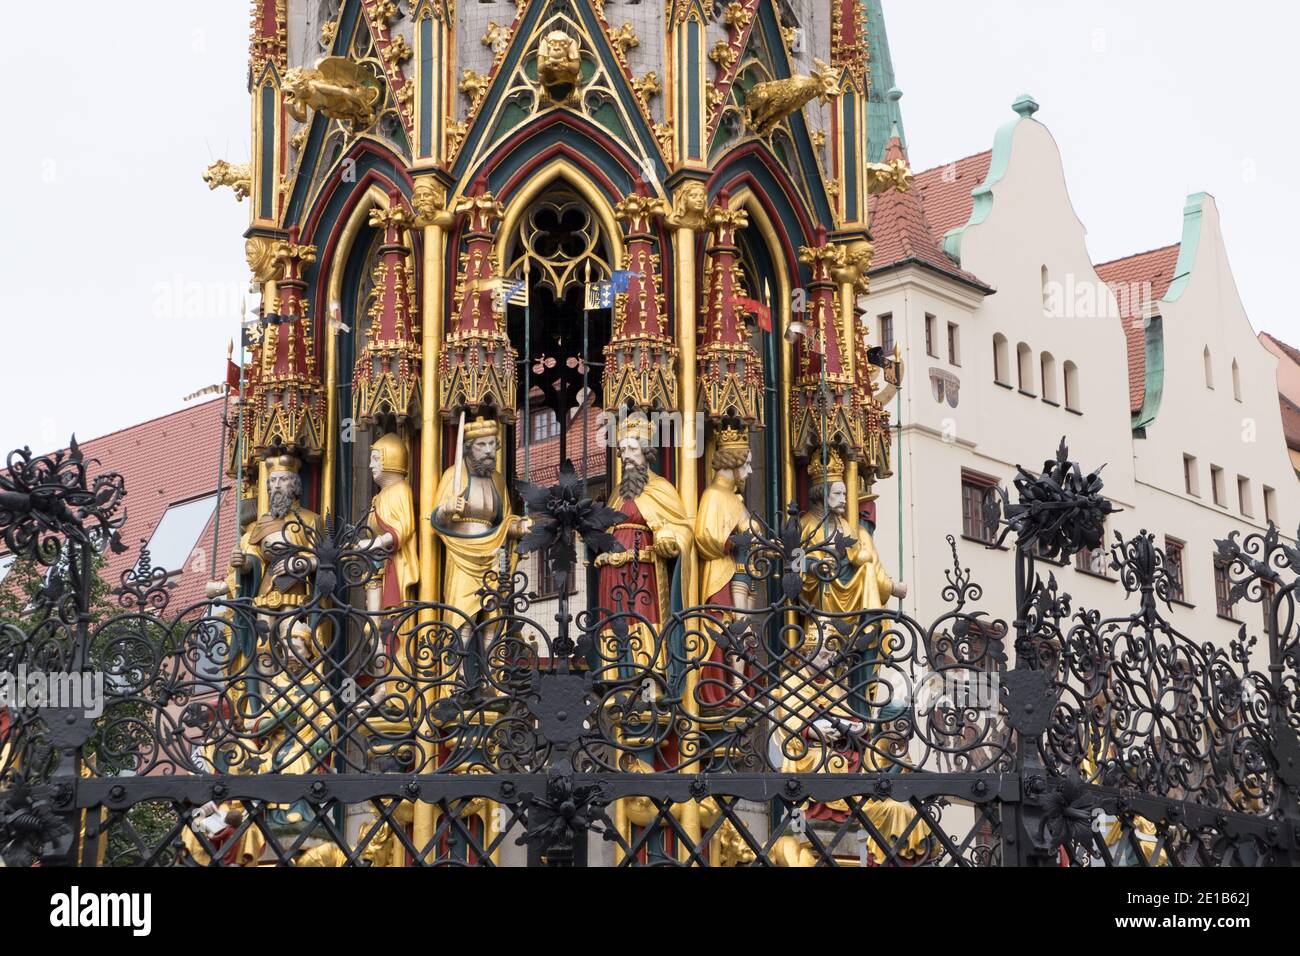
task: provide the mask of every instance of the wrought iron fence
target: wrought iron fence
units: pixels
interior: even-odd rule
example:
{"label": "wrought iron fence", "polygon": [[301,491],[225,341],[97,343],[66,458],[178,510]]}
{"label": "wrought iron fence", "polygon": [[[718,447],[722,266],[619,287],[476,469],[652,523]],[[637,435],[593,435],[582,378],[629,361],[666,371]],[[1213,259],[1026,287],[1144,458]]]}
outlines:
{"label": "wrought iron fence", "polygon": [[[166,574],[142,556],[118,584],[119,611],[99,618],[90,612],[90,571],[99,547],[118,548],[124,490],[120,476],[92,475],[75,447],[44,459],[16,452],[0,482],[0,530],[9,552],[54,569],[22,618],[0,626],[0,672],[103,676],[103,712],[11,701],[0,737],[0,852],[8,865],[510,865],[1289,865],[1298,859],[1295,573],[1300,554],[1274,530],[1218,545],[1233,574],[1233,598],[1266,604],[1264,646],[1245,629],[1227,648],[1183,636],[1163,614],[1171,574],[1150,533],[1114,542],[1110,562],[1137,608],[1118,618],[1079,608],[1034,561],[1099,546],[1109,503],[1061,448],[1039,475],[1021,471],[1015,500],[989,501],[987,523],[1015,540],[1016,604],[1009,621],[979,611],[982,594],[949,538],[953,561],[941,591],[948,610],[928,625],[890,608],[823,612],[805,597],[840,573],[848,541],[806,542],[793,508],[784,524],[741,543],[747,570],[767,597],[753,611],[708,604],[684,609],[658,625],[645,593],[628,584],[609,607],[570,612],[563,586],[554,629],[537,624],[527,577],[506,567],[484,578],[482,613],[422,602],[370,613],[349,600],[373,580],[383,559],[361,527],[301,527],[306,545],[283,545],[268,570],[282,589],[305,584],[306,599],[288,607],[242,597],[171,608]],[[609,548],[607,517],[563,476],[555,489],[525,489],[538,523],[522,547],[540,549],[556,573],[572,574],[581,537],[591,553]],[[627,582],[640,580],[632,553]]]}

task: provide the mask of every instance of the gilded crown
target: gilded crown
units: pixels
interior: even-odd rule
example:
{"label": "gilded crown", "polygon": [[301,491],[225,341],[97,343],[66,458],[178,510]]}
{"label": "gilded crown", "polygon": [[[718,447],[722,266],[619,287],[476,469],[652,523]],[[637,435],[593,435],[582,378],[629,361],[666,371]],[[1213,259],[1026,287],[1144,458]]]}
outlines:
{"label": "gilded crown", "polygon": [[267,474],[283,473],[285,472],[298,473],[301,467],[301,461],[296,457],[286,454],[269,455],[265,461]]}
{"label": "gilded crown", "polygon": [[748,432],[742,428],[724,427],[717,434],[717,447],[721,449],[746,449],[750,447]]}
{"label": "gilded crown", "polygon": [[843,481],[845,476],[845,466],[841,456],[836,450],[831,450],[825,455],[825,462],[820,454],[814,456],[810,462],[808,472],[810,479],[815,483],[839,481]]}
{"label": "gilded crown", "polygon": [[466,423],[464,431],[465,440],[470,441],[490,437],[499,437],[499,425],[496,420],[484,417],[480,417]]}
{"label": "gilded crown", "polygon": [[635,415],[626,418],[619,424],[618,437],[620,442],[630,437],[634,438],[640,441],[653,443],[654,428],[649,419],[642,415]]}

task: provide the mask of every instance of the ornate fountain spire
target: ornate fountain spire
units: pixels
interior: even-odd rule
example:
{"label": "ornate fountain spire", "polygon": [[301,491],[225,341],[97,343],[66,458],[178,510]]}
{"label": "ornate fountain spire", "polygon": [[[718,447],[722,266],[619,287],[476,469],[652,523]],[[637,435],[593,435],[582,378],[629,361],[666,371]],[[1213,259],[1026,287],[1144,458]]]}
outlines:
{"label": "ornate fountain spire", "polygon": [[815,447],[839,448],[850,458],[857,461],[861,456],[863,443],[854,379],[846,359],[846,348],[853,348],[842,327],[836,277],[848,265],[845,247],[828,244],[825,227],[819,227],[815,246],[800,248],[800,260],[810,266],[811,278],[808,288],[808,331],[797,347],[795,380],[791,392],[792,450],[797,457],[808,457]]}
{"label": "ornate fountain spire", "polygon": [[514,421],[517,383],[516,352],[509,340],[504,314],[494,311],[500,296],[500,266],[493,247],[495,226],[504,216],[504,207],[487,191],[485,180],[477,181],[469,194],[455,203],[454,212],[466,215],[465,251],[460,254],[455,313],[441,353],[439,369],[441,415],[450,420],[462,409],[473,415],[490,407],[501,421]]}
{"label": "ornate fountain spire", "polygon": [[248,454],[255,458],[264,455],[269,447],[282,447],[305,459],[317,459],[324,451],[325,396],[316,359],[315,342],[302,273],[304,266],[316,261],[316,246],[299,244],[297,227],[290,228],[287,240],[278,241],[272,249],[272,260],[279,273],[277,313],[266,315],[258,340],[253,343],[248,390],[252,413],[246,416]]}
{"label": "ornate fountain spire", "polygon": [[409,263],[410,249],[406,242],[406,233],[414,221],[414,215],[402,205],[400,193],[390,192],[388,208],[375,207],[370,210],[370,225],[382,229],[384,234],[373,273],[373,289],[367,313],[370,319],[365,347],[355,365],[353,376],[353,415],[363,424],[369,425],[392,420],[399,426],[409,420],[418,425],[420,410],[420,334],[414,276]]}
{"label": "ornate fountain spire", "polygon": [[718,203],[706,211],[706,224],[713,234],[713,240],[707,251],[708,261],[705,271],[707,286],[698,357],[700,395],[704,412],[713,421],[742,420],[751,428],[761,427],[764,380],[762,360],[752,346],[750,329],[745,320],[747,310],[737,301],[747,296],[738,260],[739,252],[735,242],[735,231],[748,225],[748,217],[744,209],[728,209],[729,195],[725,190],[718,197]]}
{"label": "ornate fountain spire", "polygon": [[664,296],[658,291],[656,278],[660,273],[660,261],[651,227],[653,220],[668,213],[668,205],[661,199],[651,197],[643,182],[638,181],[636,191],[618,204],[615,211],[620,221],[624,222],[627,245],[626,269],[630,272],[626,294],[618,297],[615,307],[613,335],[605,350],[603,389],[606,407],[611,410],[630,407],[642,411],[675,411],[678,407],[675,364],[679,351],[668,332]]}

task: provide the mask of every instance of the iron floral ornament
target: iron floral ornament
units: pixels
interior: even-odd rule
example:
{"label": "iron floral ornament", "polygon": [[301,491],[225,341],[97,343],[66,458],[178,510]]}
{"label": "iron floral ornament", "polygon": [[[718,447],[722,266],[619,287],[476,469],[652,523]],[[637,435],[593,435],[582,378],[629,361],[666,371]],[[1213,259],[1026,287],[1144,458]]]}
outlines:
{"label": "iron floral ornament", "polygon": [[[1118,510],[1102,494],[1103,483],[1099,468],[1085,476],[1077,462],[1071,462],[1064,436],[1059,445],[1055,459],[1046,461],[1040,474],[1034,475],[1017,465],[1018,476],[1013,482],[1018,493],[1018,502],[1012,503],[1005,489],[997,488],[1002,500],[1002,529],[992,547],[1001,546],[1007,536],[1014,533],[1019,546],[1027,549],[1036,547],[1037,555],[1053,560],[1067,558],[1081,550],[1100,548],[1103,542],[1106,517]],[[996,506],[985,517],[992,523],[996,522]]]}

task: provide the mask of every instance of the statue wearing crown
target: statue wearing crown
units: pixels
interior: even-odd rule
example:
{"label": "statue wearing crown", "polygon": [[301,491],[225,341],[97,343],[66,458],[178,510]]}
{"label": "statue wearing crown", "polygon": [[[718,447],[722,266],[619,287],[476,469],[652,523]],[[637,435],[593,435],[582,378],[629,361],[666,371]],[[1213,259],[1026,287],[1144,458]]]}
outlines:
{"label": "statue wearing crown", "polygon": [[510,497],[496,462],[500,443],[499,422],[482,416],[468,422],[462,417],[455,463],[443,473],[435,495],[436,504],[430,520],[445,549],[442,603],[448,606],[444,620],[460,630],[468,690],[480,689],[484,678],[484,663],[478,641],[471,641],[484,602],[481,592],[490,573],[513,573],[514,542],[528,532],[528,519],[513,515]]}
{"label": "statue wearing crown", "polygon": [[[755,608],[757,601],[757,585],[750,572],[748,560],[752,535],[761,533],[761,527],[749,512],[742,495],[745,483],[752,471],[752,455],[747,430],[727,427],[720,430],[712,458],[713,478],[701,497],[695,524],[695,540],[701,563],[699,592],[703,603],[735,609],[721,614],[721,622],[727,624],[745,620],[744,613]],[[699,703],[714,706],[738,706],[743,702],[738,693],[745,680],[744,668],[739,656],[712,639],[697,691]]]}
{"label": "statue wearing crown", "polygon": [[625,646],[615,646],[610,635],[603,656],[606,666],[619,665],[619,677],[649,680],[649,693],[658,694],[666,685],[670,650],[665,646],[670,637],[662,629],[674,613],[694,603],[694,532],[676,486],[650,469],[650,457],[654,448],[651,423],[645,416],[633,415],[621,422],[617,434],[621,471],[618,485],[607,503],[625,517],[610,530],[624,550],[597,555],[599,606],[607,612],[626,614],[629,624]]}
{"label": "statue wearing crown", "polygon": [[[214,598],[251,595],[253,604],[268,620],[306,604],[310,598],[311,584],[308,576],[314,571],[313,560],[307,551],[319,542],[324,532],[320,516],[301,505],[302,483],[299,473],[301,462],[292,455],[271,455],[265,461],[267,510],[245,532],[230,559],[230,572],[225,580],[209,582],[206,596]],[[247,660],[253,656],[252,634],[240,636],[237,656]]]}
{"label": "statue wearing crown", "polygon": [[837,450],[829,450],[824,456],[814,455],[809,466],[809,510],[800,517],[801,539],[804,550],[827,549],[839,535],[847,539],[845,552],[834,580],[824,583],[811,574],[805,576],[803,597],[811,606],[828,613],[841,613],[884,608],[891,597],[906,596],[906,585],[894,580],[886,573],[869,531],[860,523],[855,530],[847,516],[848,496],[843,459]]}

